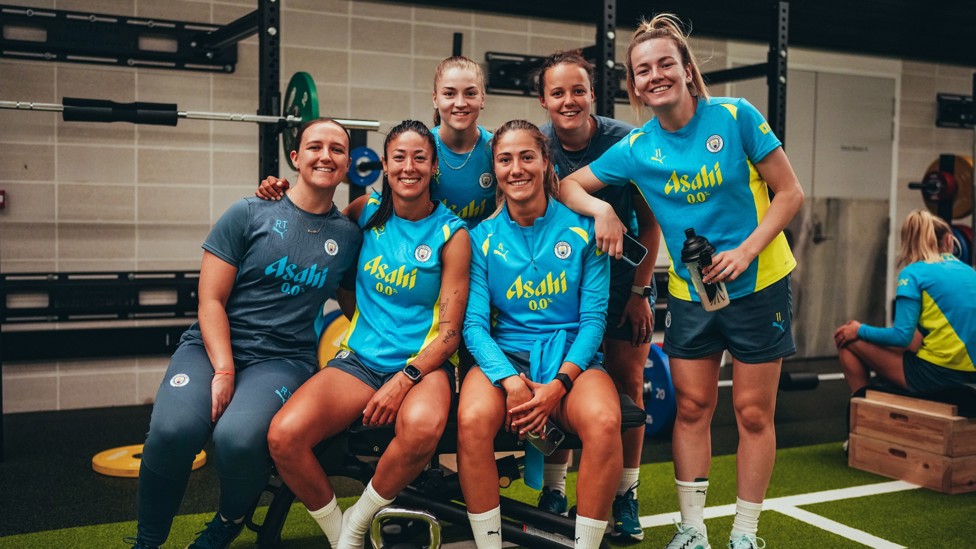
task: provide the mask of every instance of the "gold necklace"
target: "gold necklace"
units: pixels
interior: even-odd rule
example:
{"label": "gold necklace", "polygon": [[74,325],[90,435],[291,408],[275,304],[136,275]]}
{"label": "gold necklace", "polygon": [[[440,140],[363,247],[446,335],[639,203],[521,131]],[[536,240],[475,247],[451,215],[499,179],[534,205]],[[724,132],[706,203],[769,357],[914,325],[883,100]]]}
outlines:
{"label": "gold necklace", "polygon": [[304,217],[304,213],[289,197],[288,201],[292,206],[298,213],[300,221],[303,226],[308,234],[318,234],[322,229],[326,223],[325,221],[316,229],[311,228],[306,222]]}
{"label": "gold necklace", "polygon": [[440,139],[436,139],[436,144],[438,151],[438,155],[441,162],[450,169],[455,171],[463,169],[469,161],[473,155],[473,151],[477,148],[477,144],[480,139],[480,134],[479,138],[468,153],[463,163],[459,166],[455,167],[448,163],[441,147]]}

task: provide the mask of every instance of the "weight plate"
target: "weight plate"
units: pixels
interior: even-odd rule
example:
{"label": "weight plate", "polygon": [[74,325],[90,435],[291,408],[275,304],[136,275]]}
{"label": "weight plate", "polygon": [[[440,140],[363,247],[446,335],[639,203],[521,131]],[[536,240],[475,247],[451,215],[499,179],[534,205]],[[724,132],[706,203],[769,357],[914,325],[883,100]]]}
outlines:
{"label": "weight plate", "polygon": [[952,254],[964,263],[970,263],[970,254],[972,251],[972,232],[970,228],[965,226],[960,226],[954,225],[951,230],[955,239]]}
{"label": "weight plate", "polygon": [[652,436],[667,430],[672,424],[676,415],[676,400],[671,377],[668,358],[657,344],[652,344],[650,348],[649,356],[644,369],[644,405],[647,415],[645,422],[645,436]]}
{"label": "weight plate", "polygon": [[[140,468],[143,445],[139,444],[114,448],[100,452],[92,458],[92,468],[98,473],[109,476],[132,478],[138,477]],[[201,451],[194,459],[191,470],[197,470],[206,463],[206,451]]]}
{"label": "weight plate", "polygon": [[336,355],[345,336],[350,324],[348,319],[338,311],[334,311],[325,317],[330,319],[320,337],[318,349],[318,358],[319,368],[323,368]]}
{"label": "weight plate", "polygon": [[[291,116],[300,117],[303,123],[319,118],[319,114],[317,90],[314,80],[308,73],[299,71],[295,73],[290,80],[285,92],[282,115],[284,117]],[[298,133],[300,125],[286,125],[282,132],[282,144],[288,164],[293,170],[297,169],[290,156],[290,152],[298,147]]]}
{"label": "weight plate", "polygon": [[[955,196],[952,209],[952,218],[957,219],[968,215],[972,212],[974,200],[973,191],[973,159],[964,156],[954,155],[952,163],[952,175],[956,183]],[[922,196],[926,206],[931,213],[938,215],[938,198],[929,196],[923,191]],[[926,181],[930,174],[937,174],[940,170],[940,160],[936,159],[928,168],[921,181]]]}
{"label": "weight plate", "polygon": [[379,163],[380,159],[377,153],[370,148],[361,146],[353,149],[350,154],[351,164],[351,168],[348,173],[348,178],[350,183],[359,187],[367,187],[376,181],[379,177],[381,171],[380,167],[367,167],[364,165]]}

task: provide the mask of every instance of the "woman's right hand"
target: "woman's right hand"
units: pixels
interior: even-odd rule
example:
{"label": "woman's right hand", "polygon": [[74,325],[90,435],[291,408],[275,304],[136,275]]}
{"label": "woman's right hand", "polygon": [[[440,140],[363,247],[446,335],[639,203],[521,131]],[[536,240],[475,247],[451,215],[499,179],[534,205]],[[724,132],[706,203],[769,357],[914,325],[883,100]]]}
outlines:
{"label": "woman's right hand", "polygon": [[505,430],[513,433],[518,434],[519,428],[515,421],[519,417],[512,414],[511,410],[527,402],[532,399],[533,395],[530,389],[523,379],[519,376],[510,376],[500,381],[506,393],[506,414],[504,426]]}
{"label": "woman's right hand", "polygon": [[616,214],[613,209],[608,203],[603,203],[607,206],[601,209],[600,213],[594,217],[597,246],[606,253],[612,257],[619,259],[622,257],[623,249],[623,235],[627,230]]}
{"label": "woman's right hand", "polygon": [[280,200],[284,193],[290,186],[289,182],[285,179],[279,179],[273,176],[267,176],[261,183],[255,193],[256,196],[264,200]]}

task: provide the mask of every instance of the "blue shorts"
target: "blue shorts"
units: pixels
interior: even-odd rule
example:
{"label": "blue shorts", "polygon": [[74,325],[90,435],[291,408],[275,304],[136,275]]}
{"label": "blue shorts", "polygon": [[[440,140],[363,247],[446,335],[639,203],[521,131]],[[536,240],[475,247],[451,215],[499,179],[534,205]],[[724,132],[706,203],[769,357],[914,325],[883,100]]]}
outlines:
{"label": "blue shorts", "polygon": [[[335,357],[326,364],[327,368],[334,368],[347,373],[360,380],[376,392],[399,371],[389,372],[380,372],[363,363],[356,353],[346,350],[340,350]],[[455,366],[449,362],[445,362],[442,367],[448,374],[451,388],[455,386]]]}
{"label": "blue shorts", "polygon": [[727,349],[737,361],[754,364],[768,362],[794,354],[796,350],[791,331],[792,323],[792,300],[789,274],[780,280],[756,293],[733,300],[725,307],[713,312],[705,311],[699,302],[685,301],[670,296],[665,322],[664,352],[670,357],[686,359],[699,359]]}
{"label": "blue shorts", "polygon": [[914,352],[904,352],[903,357],[903,368],[907,386],[911,391],[920,392],[952,385],[968,383],[969,384],[976,384],[976,372],[959,371],[943,367],[932,363],[918,357]]}

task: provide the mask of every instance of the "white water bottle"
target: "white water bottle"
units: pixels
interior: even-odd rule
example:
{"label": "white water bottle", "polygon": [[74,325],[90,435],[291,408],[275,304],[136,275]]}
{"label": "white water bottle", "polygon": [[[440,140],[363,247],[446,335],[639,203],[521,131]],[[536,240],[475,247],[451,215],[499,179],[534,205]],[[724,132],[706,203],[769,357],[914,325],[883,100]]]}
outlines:
{"label": "white water bottle", "polygon": [[715,252],[715,248],[705,237],[696,235],[693,228],[685,229],[686,236],[681,253],[681,261],[685,264],[702,305],[706,311],[715,311],[728,305],[730,301],[726,287],[723,282],[704,283],[702,279],[702,269],[712,264],[712,256]]}

